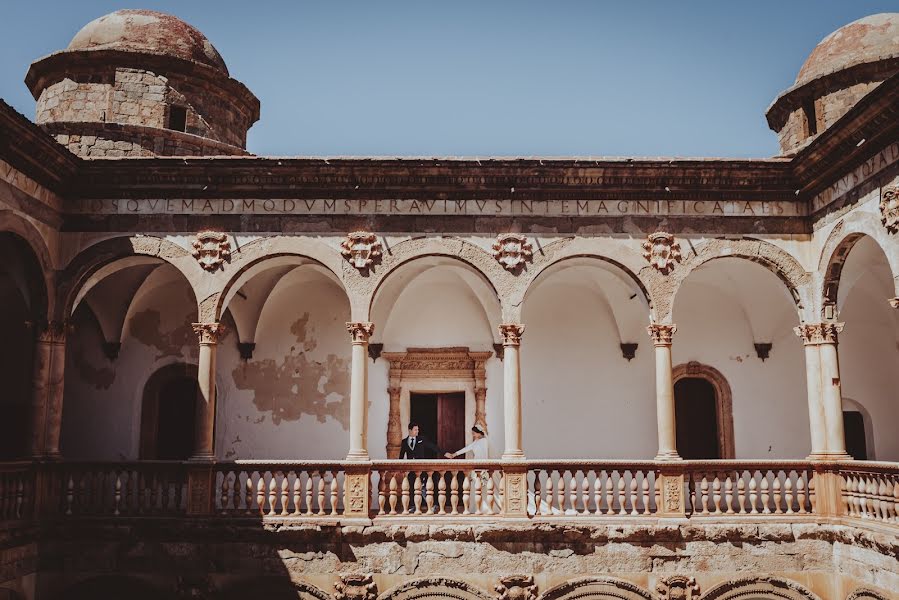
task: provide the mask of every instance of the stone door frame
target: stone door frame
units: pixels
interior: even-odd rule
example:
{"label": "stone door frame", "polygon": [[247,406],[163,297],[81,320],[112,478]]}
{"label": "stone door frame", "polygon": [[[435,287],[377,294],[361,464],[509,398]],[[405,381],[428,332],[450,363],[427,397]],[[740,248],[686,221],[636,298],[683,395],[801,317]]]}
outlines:
{"label": "stone door frame", "polygon": [[712,385],[715,391],[719,458],[724,459],[735,459],[735,451],[732,401],[732,392],[728,382],[722,373],[713,367],[694,361],[681,364],[673,368],[673,385],[683,378],[697,378],[706,380]]}
{"label": "stone door frame", "polygon": [[486,361],[493,356],[493,352],[471,352],[468,347],[416,348],[412,347],[403,352],[383,352],[380,356],[389,361],[388,392],[390,402],[387,429],[387,458],[397,458],[411,413],[411,393],[430,393],[465,392],[465,415],[466,441],[471,442],[470,428],[477,422],[486,427]]}

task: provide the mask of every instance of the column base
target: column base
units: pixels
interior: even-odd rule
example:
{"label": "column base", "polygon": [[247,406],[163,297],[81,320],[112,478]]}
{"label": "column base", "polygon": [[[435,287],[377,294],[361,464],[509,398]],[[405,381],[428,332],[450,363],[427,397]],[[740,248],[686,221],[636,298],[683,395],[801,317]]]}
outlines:
{"label": "column base", "polygon": [[683,460],[681,456],[675,451],[673,452],[669,452],[661,453],[657,454],[654,460],[659,461],[679,461]]}
{"label": "column base", "polygon": [[522,450],[516,450],[514,451],[507,451],[502,454],[501,460],[525,460],[525,456]]}
{"label": "column base", "polygon": [[370,461],[369,455],[367,451],[362,450],[360,451],[350,451],[347,456],[345,460],[350,461]]}
{"label": "column base", "polygon": [[188,459],[188,462],[195,463],[210,463],[215,461],[215,457],[214,454],[207,454],[196,454],[192,456]]}
{"label": "column base", "polygon": [[807,460],[814,461],[841,461],[854,460],[854,458],[846,453],[813,453],[807,456]]}

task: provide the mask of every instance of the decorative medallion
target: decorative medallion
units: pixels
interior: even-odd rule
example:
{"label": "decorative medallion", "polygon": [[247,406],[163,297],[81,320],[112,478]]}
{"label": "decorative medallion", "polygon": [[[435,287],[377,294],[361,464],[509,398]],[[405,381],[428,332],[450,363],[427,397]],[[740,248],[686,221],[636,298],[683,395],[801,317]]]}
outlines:
{"label": "decorative medallion", "polygon": [[229,241],[226,233],[211,231],[198,232],[192,243],[192,254],[203,269],[212,272],[219,270],[225,261],[230,261],[231,251],[230,241]]}
{"label": "decorative medallion", "polygon": [[336,600],[375,600],[377,596],[377,587],[374,581],[372,574],[352,574],[343,576],[334,585],[336,592],[334,596]]}
{"label": "decorative medallion", "polygon": [[376,262],[380,260],[382,249],[381,245],[374,233],[362,231],[356,231],[348,234],[346,238],[341,243],[341,251],[343,255],[357,270],[362,271],[370,269]]}
{"label": "decorative medallion", "polygon": [[493,256],[505,269],[511,272],[515,272],[523,266],[525,262],[531,260],[533,254],[532,250],[532,246],[524,235],[512,233],[499,234],[492,246]]}
{"label": "decorative medallion", "polygon": [[881,214],[881,220],[886,229],[891,233],[895,234],[899,229],[899,182],[895,182],[890,185],[883,187],[881,191],[881,198],[879,207]]}
{"label": "decorative medallion", "polygon": [[512,575],[500,579],[498,584],[494,588],[497,594],[498,600],[536,600],[537,596],[537,586],[535,585],[533,576],[529,575]]}
{"label": "decorative medallion", "polygon": [[700,593],[700,588],[694,577],[690,577],[679,575],[674,575],[662,579],[658,584],[656,589],[662,599],[667,600],[698,600]]}
{"label": "decorative medallion", "polygon": [[680,246],[675,240],[673,234],[662,232],[656,232],[648,235],[647,240],[642,243],[644,258],[649,262],[651,266],[659,271],[663,274],[669,273],[674,266],[674,262],[680,262],[682,258]]}

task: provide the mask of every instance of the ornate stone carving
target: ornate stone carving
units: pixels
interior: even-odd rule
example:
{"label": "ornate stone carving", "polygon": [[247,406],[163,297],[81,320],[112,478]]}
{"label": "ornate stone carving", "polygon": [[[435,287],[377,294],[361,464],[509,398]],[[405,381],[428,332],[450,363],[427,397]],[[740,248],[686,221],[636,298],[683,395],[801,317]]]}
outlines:
{"label": "ornate stone carving", "polygon": [[532,246],[524,235],[512,233],[508,233],[498,235],[492,246],[493,257],[508,271],[513,272],[518,270],[528,261],[532,259],[533,253]]}
{"label": "ornate stone carving", "polygon": [[370,338],[373,334],[374,328],[374,324],[369,322],[347,322],[346,325],[347,330],[351,335],[353,344],[362,343],[367,343]]}
{"label": "ornate stone carving", "polygon": [[345,476],[345,489],[346,503],[345,516],[368,518],[368,485],[369,473],[355,473],[347,472]]}
{"label": "ornate stone carving", "polygon": [[244,343],[239,341],[237,345],[241,359],[247,361],[253,359],[253,354],[255,350],[256,344],[248,342]]}
{"label": "ornate stone carving", "polygon": [[627,581],[611,577],[582,577],[570,580],[547,590],[541,594],[541,600],[575,600],[587,598],[614,598],[618,600],[653,600],[653,596],[648,590]]}
{"label": "ornate stone carving", "polygon": [[216,344],[221,336],[225,333],[226,327],[221,323],[214,322],[210,323],[192,323],[193,330],[197,334],[200,344]]}
{"label": "ornate stone carving", "polygon": [[352,574],[343,576],[334,585],[336,594],[334,596],[335,600],[375,600],[377,597],[377,587],[373,579],[373,574]]}
{"label": "ornate stone carving", "polygon": [[794,328],[795,334],[800,337],[805,345],[834,344],[838,343],[838,334],[843,330],[844,324],[837,322],[825,322],[812,324],[806,323]]}
{"label": "ornate stone carving", "polygon": [[499,330],[503,340],[503,346],[519,346],[526,326],[519,324],[499,324]]}
{"label": "ornate stone carving", "polygon": [[230,261],[231,251],[230,241],[225,233],[212,231],[203,231],[196,234],[195,238],[192,242],[192,251],[191,253],[203,269],[212,272],[219,270],[225,261]]}
{"label": "ornate stone carving", "polygon": [[649,262],[651,266],[659,271],[663,274],[669,273],[674,266],[675,262],[680,262],[682,258],[680,246],[675,240],[673,234],[662,232],[656,232],[649,235],[642,245],[644,258]]}
{"label": "ornate stone carving", "polygon": [[892,308],[899,308],[899,297],[895,297],[887,300]]}
{"label": "ornate stone carving", "polygon": [[881,193],[881,197],[879,206],[881,214],[881,220],[888,232],[895,234],[899,229],[899,182],[895,182],[882,188]]}
{"label": "ornate stone carving", "polygon": [[66,334],[72,331],[73,327],[67,320],[54,320],[52,321],[27,321],[24,325],[34,331],[35,338],[39,343],[54,344],[65,344]]}
{"label": "ornate stone carving", "polygon": [[757,355],[763,362],[769,358],[773,345],[772,343],[754,343],[754,345]]}
{"label": "ornate stone carving", "polygon": [[689,577],[681,575],[675,575],[661,579],[656,589],[660,596],[664,600],[698,600],[700,593],[700,588],[694,577]]}
{"label": "ornate stone carving", "polygon": [[846,600],[887,600],[886,596],[874,590],[866,588],[860,588],[855,590],[848,596]]}
{"label": "ornate stone carving", "polygon": [[498,584],[494,588],[497,594],[498,600],[536,600],[537,596],[537,586],[535,585],[533,576],[529,575],[512,575],[500,579]]}
{"label": "ornate stone carving", "polygon": [[666,512],[672,513],[676,513],[681,511],[682,480],[674,477],[665,477],[664,500]]}
{"label": "ornate stone carving", "polygon": [[706,591],[703,600],[742,600],[748,598],[776,598],[786,600],[817,600],[817,596],[798,583],[777,577],[761,576],[749,576],[728,581],[721,583]]}
{"label": "ornate stone carving", "polygon": [[442,598],[458,600],[495,600],[485,592],[468,582],[444,576],[433,576],[405,582],[381,594],[380,600],[422,600],[430,598]]}
{"label": "ornate stone carving", "polygon": [[370,232],[362,231],[356,231],[348,234],[346,238],[341,242],[341,252],[348,262],[359,271],[364,271],[369,269],[380,260],[382,252],[382,247],[375,234]]}
{"label": "ornate stone carving", "polygon": [[653,324],[647,327],[648,332],[653,341],[654,345],[659,346],[670,346],[673,341],[673,336],[677,330],[677,326],[674,324]]}
{"label": "ornate stone carving", "polygon": [[384,343],[370,343],[368,346],[368,355],[373,361],[377,361],[383,351]]}
{"label": "ornate stone carving", "polygon": [[621,348],[623,358],[630,362],[635,356],[638,347],[638,343],[620,343],[620,350]]}

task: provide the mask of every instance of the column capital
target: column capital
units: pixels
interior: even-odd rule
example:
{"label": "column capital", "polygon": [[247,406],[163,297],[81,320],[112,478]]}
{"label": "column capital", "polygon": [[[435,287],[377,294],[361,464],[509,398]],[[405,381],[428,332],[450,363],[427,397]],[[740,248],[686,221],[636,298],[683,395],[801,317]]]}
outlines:
{"label": "column capital", "polygon": [[507,324],[499,324],[498,328],[503,339],[503,346],[520,346],[522,337],[525,329],[525,326],[521,324]]}
{"label": "column capital", "polygon": [[888,301],[889,303],[892,308],[899,308],[899,297],[889,298]]}
{"label": "column capital", "polygon": [[374,331],[374,324],[370,322],[347,322],[346,325],[347,330],[351,335],[353,344],[364,344],[368,342]]}
{"label": "column capital", "polygon": [[42,320],[36,321],[27,321],[26,326],[32,329],[36,341],[43,343],[56,344],[65,344],[66,334],[72,330],[72,324],[67,320],[52,320],[50,321]]}
{"label": "column capital", "polygon": [[838,334],[844,329],[844,323],[834,322],[824,322],[820,323],[804,323],[794,329],[795,334],[802,339],[805,345],[837,344],[838,338]]}
{"label": "column capital", "polygon": [[193,330],[197,334],[200,345],[216,345],[220,338],[225,332],[226,328],[222,323],[216,322],[211,322],[207,323],[192,323]]}
{"label": "column capital", "polygon": [[674,324],[652,324],[647,327],[647,331],[655,346],[671,346],[673,341],[673,336],[677,330],[677,326]]}

